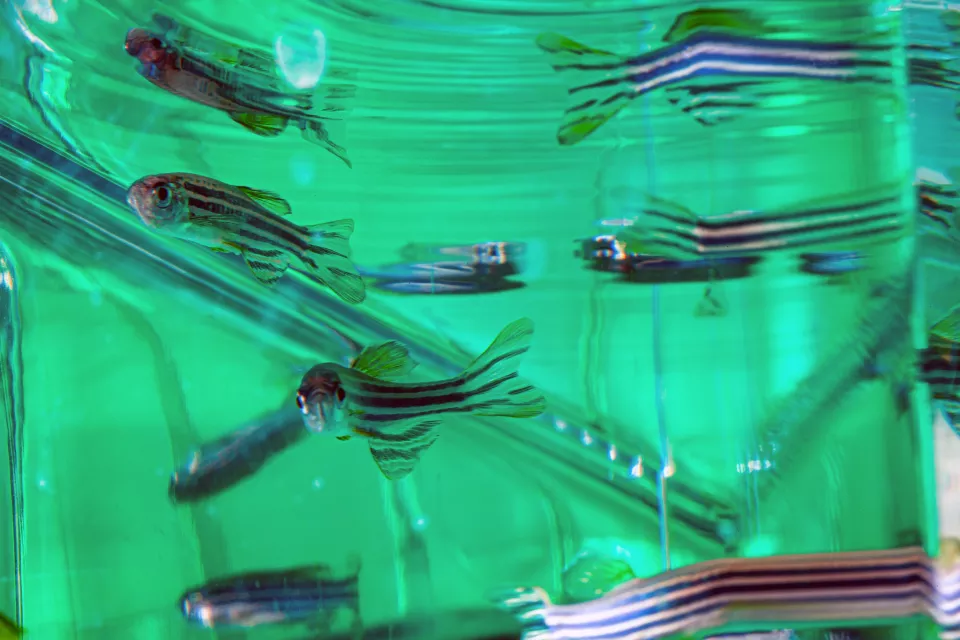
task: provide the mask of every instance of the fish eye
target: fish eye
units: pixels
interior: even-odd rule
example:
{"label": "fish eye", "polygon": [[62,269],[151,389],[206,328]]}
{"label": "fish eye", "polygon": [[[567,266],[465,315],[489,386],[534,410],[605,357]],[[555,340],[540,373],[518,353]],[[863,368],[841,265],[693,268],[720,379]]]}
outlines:
{"label": "fish eye", "polygon": [[164,208],[169,206],[172,202],[172,193],[169,187],[161,185],[154,188],[153,193],[157,205]]}
{"label": "fish eye", "polygon": [[296,399],[297,406],[302,410],[304,409],[304,400],[302,395],[301,394],[297,394]]}
{"label": "fish eye", "polygon": [[162,48],[163,44],[161,40],[155,37],[152,37],[148,42],[148,44],[152,47],[156,49]]}
{"label": "fish eye", "polygon": [[337,387],[336,394],[337,401],[341,403],[344,401],[345,397],[345,390],[341,387]]}

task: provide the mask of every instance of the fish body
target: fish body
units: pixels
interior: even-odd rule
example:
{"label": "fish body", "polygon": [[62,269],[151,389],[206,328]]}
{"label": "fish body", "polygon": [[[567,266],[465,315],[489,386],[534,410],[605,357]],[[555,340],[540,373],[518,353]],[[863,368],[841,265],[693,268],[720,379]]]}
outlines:
{"label": "fish body", "polygon": [[297,258],[314,278],[320,281],[349,303],[360,303],[364,298],[364,283],[350,259],[349,239],[354,229],[353,219],[346,219],[305,227],[294,224],[283,217],[291,213],[290,205],[278,195],[267,191],[231,185],[198,175],[178,173],[147,176],[134,183],[128,190],[127,201],[145,225],[159,233],[197,243],[218,252],[235,253],[242,256],[258,281],[266,285],[273,285],[285,272],[292,258]]}
{"label": "fish body", "polygon": [[[151,83],[169,92],[197,103],[223,111],[233,120],[251,132],[264,137],[274,137],[283,132],[291,120],[298,125],[304,138],[324,148],[348,165],[352,166],[344,148],[330,140],[322,119],[307,112],[312,108],[312,97],[305,93],[291,93],[269,88],[249,80],[251,74],[240,71],[237,61],[218,60],[189,54],[162,35],[135,28],[128,32],[125,43],[125,51],[140,62],[138,72]],[[336,100],[352,97],[353,85],[341,85],[329,88],[329,103],[325,110],[336,112],[347,108],[335,104]]]}
{"label": "fish body", "polygon": [[280,571],[251,572],[219,578],[187,591],[180,597],[178,604],[183,616],[192,623],[208,628],[239,627],[246,628],[263,625],[305,622],[319,620],[345,609],[353,612],[359,620],[359,559],[352,559],[350,571],[344,576],[335,576],[327,565],[310,566]]}
{"label": "fish body", "polygon": [[187,463],[172,474],[169,487],[169,494],[172,501],[181,503],[198,501],[220,493],[254,474],[275,455],[294,445],[306,435],[298,414],[286,408],[213,441],[204,444],[189,454]]}
{"label": "fish body", "polygon": [[[817,247],[826,249],[840,244],[849,252],[851,246],[860,247],[897,238],[907,232],[898,185],[881,185],[877,189],[840,195],[797,204],[792,208],[766,211],[746,210],[711,216],[701,216],[680,204],[649,195],[625,200],[633,213],[632,223],[621,227],[615,237],[627,253],[654,255],[677,260],[757,255]],[[646,202],[637,209],[634,202]]]}
{"label": "fish body", "polygon": [[864,266],[864,258],[861,253],[854,251],[837,251],[833,252],[809,253],[800,255],[802,262],[800,269],[804,272],[812,275],[833,276],[842,276],[862,270]]}
{"label": "fish body", "polygon": [[373,458],[387,479],[400,479],[412,472],[423,452],[437,440],[437,428],[444,417],[461,414],[523,418],[537,416],[545,410],[545,399],[535,388],[519,379],[517,372],[521,356],[528,350],[533,331],[532,321],[521,319],[505,327],[490,346],[460,375],[447,380],[423,383],[401,383],[392,381],[410,372],[416,366],[403,345],[391,342],[365,349],[350,368],[331,363],[317,365],[305,374],[297,394],[297,403],[303,414],[304,425],[310,431],[343,439],[359,436],[367,439]]}
{"label": "fish body", "polygon": [[[555,71],[572,76],[568,92],[577,102],[565,112],[557,137],[560,145],[574,145],[590,135],[638,97],[659,89],[677,92],[670,101],[692,114],[703,124],[709,126],[731,119],[737,112],[755,106],[762,96],[755,83],[743,83],[744,79],[776,80],[789,78],[844,82],[865,81],[879,83],[886,81],[875,72],[890,68],[889,55],[893,46],[863,42],[822,43],[759,37],[764,32],[761,25],[748,23],[741,12],[718,10],[700,10],[680,17],[667,34],[665,45],[651,52],[633,56],[624,56],[588,46],[556,33],[543,33],[536,38],[536,45],[546,53]],[[734,83],[731,87],[719,86],[718,77]]]}

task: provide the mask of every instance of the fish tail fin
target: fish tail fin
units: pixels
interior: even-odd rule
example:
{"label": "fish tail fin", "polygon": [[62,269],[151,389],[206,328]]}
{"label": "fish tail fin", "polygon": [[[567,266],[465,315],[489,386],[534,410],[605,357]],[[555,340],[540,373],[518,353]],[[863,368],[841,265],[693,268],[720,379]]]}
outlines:
{"label": "fish tail fin", "polygon": [[544,613],[546,609],[552,606],[549,596],[542,588],[536,587],[529,588],[518,588],[505,591],[493,592],[487,595],[490,601],[517,619],[522,627],[522,640],[565,640],[564,638],[553,633],[546,624]]}
{"label": "fish tail fin", "polygon": [[472,411],[475,415],[525,418],[539,416],[546,408],[544,396],[533,386],[517,377],[522,355],[528,351],[533,334],[533,324],[531,320],[524,318],[513,322],[503,329],[492,343],[462,374],[466,382],[467,403],[474,407]]}
{"label": "fish tail fin", "polygon": [[568,78],[568,93],[576,99],[575,103],[566,109],[557,134],[558,142],[565,146],[574,145],[588,136],[612,118],[627,105],[635,93],[628,85],[628,76],[625,69],[626,57],[584,45],[562,35],[554,33],[542,33],[536,39],[537,46],[549,56],[549,61],[554,70]]}
{"label": "fish tail fin", "polygon": [[348,156],[346,149],[342,146],[334,142],[330,139],[330,135],[322,120],[310,117],[304,117],[299,121],[302,137],[306,140],[323,148],[342,161],[350,168],[352,168],[352,163]]}
{"label": "fish tail fin", "polygon": [[340,69],[331,69],[323,78],[313,94],[314,104],[313,112],[323,119],[342,119],[352,112],[357,89],[356,81],[357,75],[355,71]]}
{"label": "fish tail fin", "polygon": [[357,304],[365,298],[365,287],[364,282],[350,258],[351,252],[349,241],[354,229],[354,221],[350,218],[309,226],[308,230],[311,234],[310,245],[301,258],[304,264],[314,277],[334,291],[338,296],[348,303]]}

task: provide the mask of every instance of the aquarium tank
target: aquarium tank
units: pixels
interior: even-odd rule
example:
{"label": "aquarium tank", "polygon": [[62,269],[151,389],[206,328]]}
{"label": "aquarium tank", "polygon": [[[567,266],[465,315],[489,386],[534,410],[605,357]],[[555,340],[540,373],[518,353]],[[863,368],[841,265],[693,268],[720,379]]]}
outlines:
{"label": "aquarium tank", "polygon": [[660,638],[959,638],[960,465],[960,170],[960,6],[941,1],[839,0],[8,0],[0,4],[0,389],[7,446],[0,503],[0,639],[138,639],[653,640]]}

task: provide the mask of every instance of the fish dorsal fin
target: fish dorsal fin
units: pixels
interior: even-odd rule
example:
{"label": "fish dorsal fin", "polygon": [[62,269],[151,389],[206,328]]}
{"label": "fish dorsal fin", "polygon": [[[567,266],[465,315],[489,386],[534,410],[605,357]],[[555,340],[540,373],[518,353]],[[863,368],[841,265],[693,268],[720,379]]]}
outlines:
{"label": "fish dorsal fin", "polygon": [[622,558],[596,555],[590,554],[582,556],[564,570],[563,577],[564,591],[568,598],[576,602],[588,601],[599,597],[628,581],[637,578],[630,564]]}
{"label": "fish dorsal fin", "polygon": [[680,14],[664,36],[664,42],[671,43],[680,41],[701,30],[729,32],[739,35],[762,35],[767,31],[763,22],[746,11],[729,9],[698,9]]}
{"label": "fish dorsal fin", "polygon": [[244,186],[236,187],[249,198],[272,213],[283,216],[292,214],[292,209],[288,202],[279,195],[269,191],[256,189]]}
{"label": "fish dorsal fin", "polygon": [[408,374],[418,365],[411,357],[407,349],[404,345],[394,341],[390,341],[379,345],[366,347],[352,363],[351,368],[366,374],[372,377],[386,380],[398,378]]}
{"label": "fish dorsal fin", "polygon": [[930,330],[931,334],[943,342],[950,343],[960,342],[960,308],[954,308],[944,317],[932,326]]}

